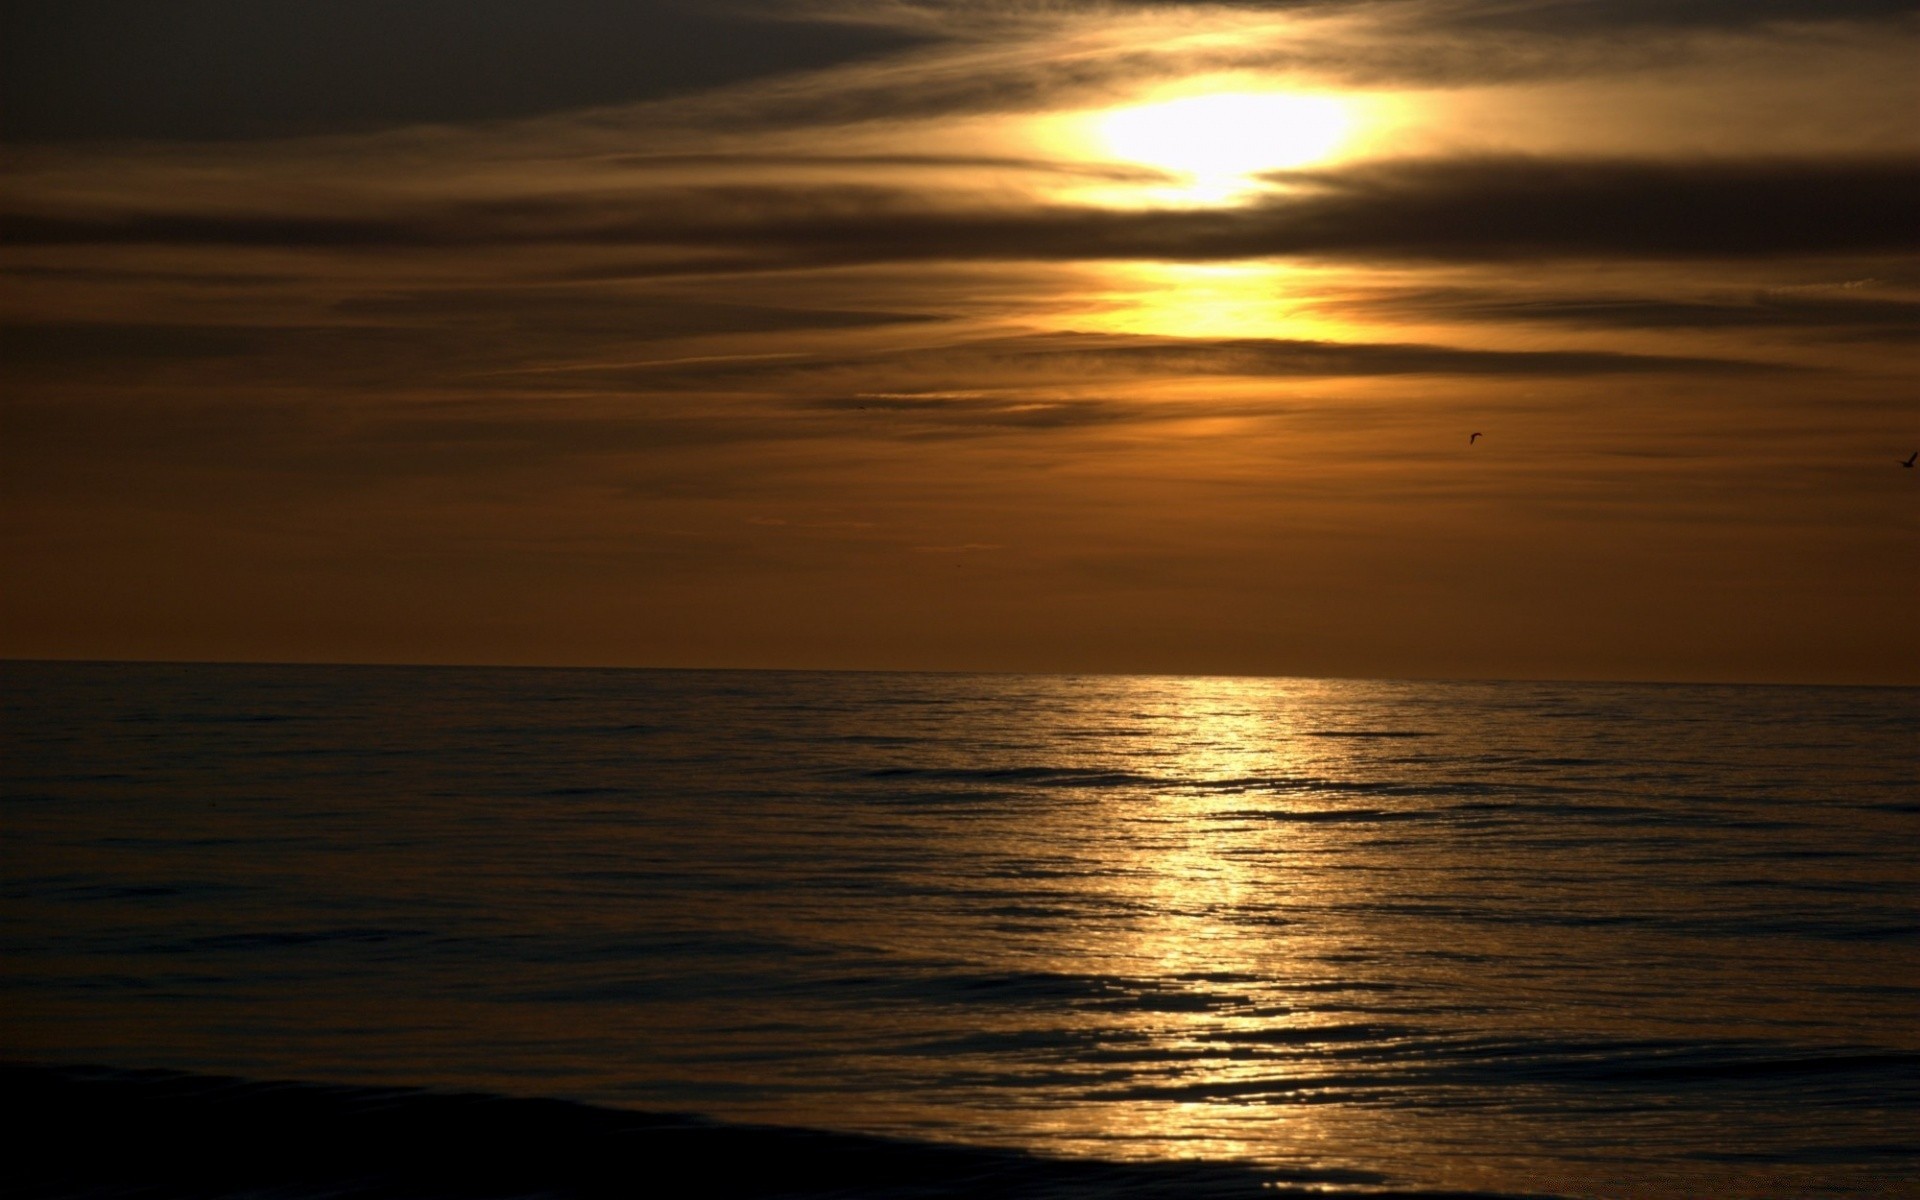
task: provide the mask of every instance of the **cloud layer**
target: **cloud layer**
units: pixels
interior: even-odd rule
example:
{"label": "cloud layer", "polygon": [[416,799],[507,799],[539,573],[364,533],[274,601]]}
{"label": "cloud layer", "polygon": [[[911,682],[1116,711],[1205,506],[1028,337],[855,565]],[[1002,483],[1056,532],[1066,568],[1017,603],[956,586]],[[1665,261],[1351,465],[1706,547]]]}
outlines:
{"label": "cloud layer", "polygon": [[[727,6],[417,4],[388,26],[357,0],[315,14],[196,0],[160,20],[140,5],[7,3],[7,171],[0,186],[0,544],[20,585],[0,592],[0,654],[1912,681],[1920,522],[1909,472],[1920,322],[1920,159],[1911,122],[1915,9],[1881,0],[1642,3],[756,3]],[[1321,162],[1254,171],[1226,196],[1192,189],[1176,161],[1122,161],[1098,133],[1103,110],[1222,90],[1305,94],[1350,103],[1357,133]]]}

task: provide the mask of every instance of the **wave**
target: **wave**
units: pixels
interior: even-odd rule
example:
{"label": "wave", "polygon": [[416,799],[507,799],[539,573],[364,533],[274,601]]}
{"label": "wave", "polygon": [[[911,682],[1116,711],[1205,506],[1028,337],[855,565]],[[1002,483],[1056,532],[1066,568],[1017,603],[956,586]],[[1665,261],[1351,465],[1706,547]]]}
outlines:
{"label": "wave", "polygon": [[855,771],[858,777],[872,779],[912,779],[957,782],[1013,782],[1049,786],[1081,786],[1090,787],[1163,784],[1169,782],[1158,777],[1108,769],[1090,769],[1059,766],[999,766],[975,768],[941,767],[887,766]]}
{"label": "wave", "polygon": [[[1504,1105],[1526,1088],[1559,1089],[1566,1105],[1627,1103],[1670,1109],[1690,1093],[1738,1094],[1749,1104],[1771,1089],[1790,1093],[1801,1107],[1871,1104],[1900,1112],[1920,1107],[1920,1054],[1886,1049],[1794,1047],[1734,1040],[1699,1043],[1663,1040],[1492,1039],[1424,1037],[1410,1030],[1358,1025],[1300,1029],[1301,1039],[1315,1049],[1315,1069],[1304,1072],[1281,1060],[1270,1075],[1221,1080],[1158,1080],[1115,1087],[1102,1093],[1103,1098],[1189,1102],[1282,1103],[1337,1100],[1394,1103],[1408,1108]],[[1220,1036],[1222,1044],[1250,1045],[1273,1035],[1236,1032]],[[1920,1159],[1920,1144],[1905,1141],[1896,1147],[1901,1155]]]}
{"label": "wave", "polygon": [[1426,738],[1436,736],[1433,732],[1420,730],[1383,730],[1361,729],[1355,730],[1316,729],[1305,731],[1302,736],[1314,738],[1331,739],[1409,739]]}
{"label": "wave", "polygon": [[[1111,1161],[1049,1158],[1024,1152],[795,1128],[731,1124],[694,1116],[607,1108],[567,1101],[384,1087],[258,1081],[166,1071],[0,1063],[0,1095],[11,1097],[10,1194],[25,1197],[137,1194],[149,1198],[271,1195],[284,1200],[325,1196],[500,1197],[702,1196],[728,1200],[864,1200],[949,1200],[978,1196],[1023,1200],[1230,1200],[1295,1196],[1497,1200],[1501,1193],[1401,1190],[1369,1171],[1260,1168],[1237,1163]],[[85,1154],[71,1150],[81,1140],[94,1148]]]}

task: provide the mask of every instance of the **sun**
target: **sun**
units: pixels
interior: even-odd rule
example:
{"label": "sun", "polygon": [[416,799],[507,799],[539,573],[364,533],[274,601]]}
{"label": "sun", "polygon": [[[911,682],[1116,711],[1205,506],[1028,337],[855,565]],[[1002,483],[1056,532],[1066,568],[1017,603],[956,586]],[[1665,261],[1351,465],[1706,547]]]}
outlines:
{"label": "sun", "polygon": [[1106,154],[1119,159],[1176,173],[1186,178],[1178,194],[1189,201],[1208,203],[1226,200],[1255,186],[1257,173],[1302,166],[1329,157],[1347,141],[1355,124],[1348,105],[1332,96],[1280,92],[1217,92],[1113,110],[1098,117],[1094,135]]}

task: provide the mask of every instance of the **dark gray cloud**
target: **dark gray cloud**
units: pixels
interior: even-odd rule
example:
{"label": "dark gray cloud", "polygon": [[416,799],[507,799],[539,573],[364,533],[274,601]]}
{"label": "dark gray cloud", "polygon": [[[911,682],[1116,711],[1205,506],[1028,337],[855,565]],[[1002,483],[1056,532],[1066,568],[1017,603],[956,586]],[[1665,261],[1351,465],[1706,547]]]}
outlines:
{"label": "dark gray cloud", "polygon": [[1844,288],[1763,290],[1737,297],[1698,299],[1577,295],[1515,296],[1487,289],[1440,288],[1407,290],[1356,300],[1330,302],[1322,306],[1326,311],[1368,316],[1437,317],[1453,320],[1546,323],[1601,329],[1774,330],[1824,334],[1851,340],[1910,340],[1920,329],[1920,300],[1854,295]]}
{"label": "dark gray cloud", "polygon": [[1911,218],[1920,207],[1920,164],[1909,160],[1571,160],[1516,157],[1383,162],[1340,172],[1298,173],[1290,178],[1312,189],[1304,198],[1273,201],[1264,208],[1277,242],[1330,253],[1348,247],[1361,252],[1438,258],[1487,259],[1540,256],[1606,256],[1701,257],[1882,251],[1920,246],[1920,228]]}
{"label": "dark gray cloud", "polygon": [[652,99],[862,58],[916,44],[918,36],[877,26],[790,20],[773,4],[606,0],[327,0],[326,4],[227,0],[0,0],[0,136],[11,142],[115,138],[226,139],[508,117]]}
{"label": "dark gray cloud", "polygon": [[[1405,17],[1439,26],[1559,32],[1597,33],[1650,26],[1693,28],[1744,28],[1774,23],[1895,21],[1920,14],[1920,5],[1911,0],[1499,0],[1438,5],[1409,0],[1383,6],[1376,0],[1210,0],[1209,8],[1286,13],[1396,10]],[[1141,9],[1195,7],[1189,0],[1121,0],[1121,7]]]}
{"label": "dark gray cloud", "polygon": [[[761,413],[846,408],[915,415],[921,424],[1045,428],[1116,419],[1110,413],[1061,396],[1103,381],[1118,387],[1140,379],[1206,376],[1298,379],[1415,376],[1561,378],[1623,375],[1774,372],[1791,369],[1735,360],[1580,350],[1487,350],[1420,344],[1064,333],[982,338],[951,344],[838,353],[694,354],[635,361],[636,345],[683,330],[624,328],[618,316],[560,334],[525,323],[499,336],[477,336],[461,308],[439,315],[413,308],[404,324],[349,326],[184,325],[47,322],[0,325],[1,380],[18,387],[51,381],[146,387],[188,386],[229,391],[347,388],[443,395],[668,397],[751,392]],[[636,308],[613,307],[631,320]]]}
{"label": "dark gray cloud", "polygon": [[1010,352],[1014,356],[1040,355],[1071,369],[1090,367],[1166,374],[1211,374],[1308,377],[1405,375],[1576,376],[1670,372],[1765,371],[1779,369],[1760,364],[1717,359],[1569,350],[1516,351],[1468,349],[1416,343],[1350,343],[1288,339],[1242,338],[1195,339],[1073,334],[1036,336],[986,344],[986,353]]}
{"label": "dark gray cloud", "polygon": [[1030,157],[982,155],[881,153],[859,154],[781,153],[742,151],[734,152],[632,154],[611,156],[601,160],[604,164],[648,168],[676,167],[783,168],[921,168],[931,170],[978,168],[1138,183],[1167,182],[1175,177],[1172,172],[1135,164],[1114,162],[1079,162]]}
{"label": "dark gray cloud", "polygon": [[1202,401],[1189,407],[1144,405],[1136,401],[1107,397],[1065,399],[1036,396],[1013,389],[978,395],[958,394],[919,395],[890,393],[827,397],[815,403],[816,410],[835,417],[834,432],[890,440],[922,441],[979,437],[1011,432],[1044,433],[1216,415],[1234,406]]}
{"label": "dark gray cloud", "polygon": [[596,288],[518,287],[505,286],[400,289],[338,301],[329,310],[345,320],[380,324],[441,325],[524,334],[535,332],[581,338],[654,339],[718,333],[749,334],[805,330],[849,329],[922,322],[932,319],[927,314],[791,307],[677,297],[627,295]]}
{"label": "dark gray cloud", "polygon": [[0,379],[49,370],[65,372],[98,364],[110,364],[123,369],[127,364],[231,357],[248,352],[256,344],[251,330],[227,326],[203,327],[147,323],[96,323],[45,321],[0,324]]}
{"label": "dark gray cloud", "polygon": [[918,58],[918,70],[838,76],[825,87],[780,88],[714,97],[712,104],[682,117],[726,129],[800,127],[980,112],[1015,113],[1122,102],[1153,81],[1238,70],[1307,77],[1365,87],[1466,87],[1627,73],[1700,62],[1734,51],[1728,37],[1794,39],[1810,24],[1833,30],[1870,31],[1894,47],[1916,36],[1915,5],[1904,0],[1677,0],[1486,0],[1480,3],[1361,0],[1250,0],[1244,3],[1137,2],[1000,8],[958,1],[924,6],[942,14],[925,25],[963,43],[982,38],[1017,44],[1083,17],[1096,21],[1117,10],[1231,10],[1356,18],[1333,33],[1200,42],[1177,39],[1088,52],[1084,47],[1039,61],[1030,56],[948,58],[936,51]]}
{"label": "dark gray cloud", "polygon": [[209,388],[311,386],[388,387],[431,384],[456,374],[516,360],[506,348],[447,322],[431,328],[352,325],[60,321],[48,320],[0,323],[0,386],[56,381],[117,385],[161,385],[194,380]]}
{"label": "dark gray cloud", "polygon": [[735,336],[813,330],[856,329],[927,321],[925,315],[787,308],[753,304],[529,289],[500,288],[399,291],[333,303],[331,323],[189,323],[38,320],[0,322],[0,383],[47,379],[84,379],[122,383],[190,376],[228,384],[282,381],[400,385],[452,380],[460,387],[483,390],[474,377],[552,362],[636,352],[650,342],[718,334]]}
{"label": "dark gray cloud", "polygon": [[1748,28],[1768,24],[1828,22],[1874,22],[1910,19],[1920,14],[1920,5],[1910,0],[1525,0],[1467,7],[1451,16],[1450,23],[1465,26],[1603,35],[1615,31],[1653,27],[1680,28]]}
{"label": "dark gray cloud", "polygon": [[[348,0],[295,4],[234,0],[0,0],[0,139],[15,143],[102,139],[224,140],[508,118],[673,98],[747,82],[992,36],[1016,42],[1032,32],[1033,12],[935,4],[928,19],[827,19],[779,1],[619,0]],[[741,95],[673,118],[737,129],[884,120],[967,111],[1028,111],[1131,92],[1144,80],[1212,70],[1304,71],[1370,83],[1451,84],[1550,77],[1690,54],[1660,33],[1836,22],[1912,25],[1917,7],[1906,0],[1541,0],[1463,5],[1312,0],[1189,5],[1183,2],[1121,6],[1366,14],[1384,31],[1356,41],[1136,48],[1038,61],[921,58],[919,70],[837,79],[832,86]],[[1077,14],[1061,5],[1039,20],[1068,22]]]}
{"label": "dark gray cloud", "polygon": [[[1793,370],[1755,362],[1581,350],[1478,350],[1427,344],[1344,342],[1256,338],[1180,338],[1088,333],[1053,333],[979,339],[961,344],[847,355],[619,364],[582,373],[598,386],[695,392],[706,387],[752,387],[791,397],[830,401],[858,392],[878,393],[882,398],[864,402],[876,409],[931,410],[980,390],[1070,388],[1096,381],[1130,381],[1153,377],[1223,376],[1285,378],[1379,377],[1420,375],[1537,378],[1670,373],[1748,373]],[[1009,402],[996,395],[994,406]]]}
{"label": "dark gray cloud", "polygon": [[339,249],[448,248],[550,244],[671,250],[680,257],[657,271],[753,270],[914,260],[1130,260],[1209,261],[1284,256],[1479,262],[1567,258],[1709,258],[1889,252],[1920,249],[1920,164],[1906,159],[1661,161],[1481,158],[1404,160],[1275,177],[1291,189],[1241,207],[1139,211],[1008,204],[932,207],[925,194],[869,187],[715,187],[650,189],[615,198],[453,205],[363,216],[217,215],[155,211],[97,215],[17,213],[4,219],[14,244],[145,244]]}

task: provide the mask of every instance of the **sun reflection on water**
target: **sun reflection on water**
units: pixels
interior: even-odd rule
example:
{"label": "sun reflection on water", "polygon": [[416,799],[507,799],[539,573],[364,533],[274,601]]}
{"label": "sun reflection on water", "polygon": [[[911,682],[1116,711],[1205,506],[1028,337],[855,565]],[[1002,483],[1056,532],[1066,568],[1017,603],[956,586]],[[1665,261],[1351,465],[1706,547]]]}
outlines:
{"label": "sun reflection on water", "polygon": [[1276,1141],[1311,1145],[1318,1111],[1314,1106],[1268,1107],[1257,1144],[1247,1139],[1246,1105],[1310,1082],[1276,1076],[1279,1061],[1243,1052],[1247,1043],[1299,1024],[1302,1017],[1274,1000],[1270,981],[1291,977],[1317,951],[1299,945],[1284,912],[1301,901],[1300,878],[1287,869],[1287,826],[1259,819],[1262,793],[1302,772],[1286,685],[1272,680],[1139,679],[1125,702],[1145,720],[1153,736],[1136,752],[1158,762],[1162,776],[1179,782],[1130,804],[1107,876],[1115,893],[1106,902],[1137,913],[1124,944],[1091,969],[1109,974],[1181,982],[1192,991],[1156,996],[1125,1022],[1125,1033],[1140,1037],[1178,1066],[1157,1074],[1162,1097],[1116,1102],[1105,1115],[1114,1125],[1203,1157],[1242,1157],[1271,1152]]}

